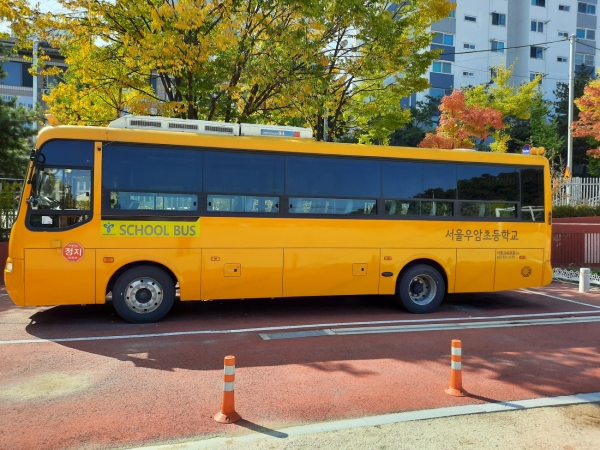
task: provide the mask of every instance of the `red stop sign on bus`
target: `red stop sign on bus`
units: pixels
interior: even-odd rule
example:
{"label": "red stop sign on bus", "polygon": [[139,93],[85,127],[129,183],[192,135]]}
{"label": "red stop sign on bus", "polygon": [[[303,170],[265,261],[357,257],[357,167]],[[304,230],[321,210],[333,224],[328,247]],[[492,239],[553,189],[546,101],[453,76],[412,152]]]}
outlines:
{"label": "red stop sign on bus", "polygon": [[63,257],[69,261],[79,261],[84,255],[84,248],[78,243],[69,243],[64,246],[62,251]]}

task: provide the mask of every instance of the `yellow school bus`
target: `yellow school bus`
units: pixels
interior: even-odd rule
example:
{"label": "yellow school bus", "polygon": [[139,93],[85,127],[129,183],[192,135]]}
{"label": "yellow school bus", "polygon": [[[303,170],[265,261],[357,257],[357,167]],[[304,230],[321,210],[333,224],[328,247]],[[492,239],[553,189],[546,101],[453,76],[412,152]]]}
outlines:
{"label": "yellow school bus", "polygon": [[106,303],[109,292],[118,315],[131,323],[149,323],[163,318],[174,304],[177,288],[181,300],[247,299],[370,294],[394,295],[399,304],[415,314],[435,311],[447,293],[488,292],[548,285],[551,281],[551,198],[548,161],[541,156],[314,142],[304,129],[131,116],[118,119],[107,127],[48,126],[41,130],[31,162],[17,220],[12,230],[4,275],[8,292],[15,305],[30,306]]}

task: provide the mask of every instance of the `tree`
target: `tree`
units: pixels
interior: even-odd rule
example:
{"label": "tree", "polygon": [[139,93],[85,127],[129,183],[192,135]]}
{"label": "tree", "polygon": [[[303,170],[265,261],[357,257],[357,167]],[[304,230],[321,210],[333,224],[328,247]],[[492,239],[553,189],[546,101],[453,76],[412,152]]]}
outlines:
{"label": "tree", "polygon": [[506,153],[511,137],[511,119],[529,119],[531,114],[531,108],[534,104],[539,93],[539,84],[541,80],[539,75],[532,81],[515,86],[510,83],[514,70],[514,63],[506,69],[503,62],[492,68],[492,79],[490,83],[482,84],[466,90],[466,104],[471,105],[478,105],[482,107],[490,107],[500,112],[504,123],[503,128],[497,128],[490,133],[495,140],[490,145],[491,151]]}
{"label": "tree", "polygon": [[539,93],[539,78],[519,86],[513,86],[510,82],[514,69],[514,64],[507,68],[502,63],[494,68],[491,82],[459,90],[460,94],[451,100],[447,100],[444,107],[444,102],[449,96],[442,98],[440,125],[437,129],[438,137],[429,133],[419,146],[434,146],[442,148],[453,148],[457,146],[466,146],[473,149],[476,140],[485,141],[490,135],[495,140],[490,145],[491,150],[497,152],[506,152],[511,138],[511,126],[517,119],[525,120],[530,118],[531,108],[534,104]]}
{"label": "tree", "polygon": [[583,96],[575,100],[575,103],[579,109],[578,120],[573,123],[572,128],[572,133],[574,137],[587,137],[593,139],[593,144],[597,147],[586,151],[590,167],[592,174],[598,174],[600,166],[600,79],[597,78],[590,81],[583,91]]}
{"label": "tree", "polygon": [[[298,1],[280,0],[223,0],[219,2],[204,0],[114,0],[70,0],[63,5],[70,11],[64,14],[40,14],[21,0],[0,7],[0,17],[10,20],[22,46],[26,46],[29,30],[35,29],[64,55],[70,71],[61,84],[45,98],[62,123],[104,123],[124,112],[211,120],[289,123],[312,126],[319,140],[323,138],[323,117],[328,116],[330,136],[337,137],[352,128],[363,141],[385,141],[393,131],[409,121],[408,113],[399,107],[400,99],[427,87],[427,81],[423,76],[440,51],[429,49],[432,33],[428,31],[431,23],[446,17],[454,6],[443,0],[416,0],[397,4],[379,0]],[[150,79],[156,80],[164,97],[152,88]]]}
{"label": "tree", "polygon": [[[568,134],[568,129],[569,125],[568,121],[569,87],[567,83],[558,83],[554,93],[556,100],[554,103],[554,117],[556,121],[556,128],[559,135],[566,137]],[[584,89],[592,80],[596,79],[593,68],[582,65],[577,68],[575,73],[574,86],[574,99],[584,96]],[[573,139],[573,159],[574,165],[582,165],[586,156],[586,150],[596,145],[590,141],[590,137],[579,137]],[[573,121],[579,120],[579,109],[575,103],[573,110]],[[561,148],[561,156],[566,160],[567,154],[567,143],[566,140]]]}
{"label": "tree", "polygon": [[[31,111],[22,106],[16,106],[16,97],[9,100],[5,100],[0,96],[0,175],[20,178],[24,177],[28,161],[29,150],[31,145],[28,138],[36,134],[36,130],[31,125],[31,123],[41,119],[41,115],[38,110]],[[3,79],[6,75],[1,65],[4,60],[2,57],[2,47],[0,47],[0,79]]]}
{"label": "tree", "polygon": [[508,147],[508,152],[520,153],[522,148],[526,144],[536,147],[545,147],[545,155],[550,161],[560,156],[560,152],[565,142],[565,138],[558,133],[556,123],[556,118],[552,118],[550,112],[551,106],[551,102],[543,99],[543,96],[540,91],[534,98],[534,102],[529,109],[529,119],[519,119],[513,118],[510,126],[511,134],[511,140]]}
{"label": "tree", "polygon": [[425,101],[417,101],[415,106],[411,106],[409,110],[411,117],[411,121],[403,128],[395,131],[390,138],[390,145],[414,147],[418,145],[423,139],[427,131],[431,130],[436,126],[439,113],[438,107],[439,103],[439,99],[427,95]]}
{"label": "tree", "polygon": [[495,130],[502,129],[504,125],[501,113],[490,106],[483,107],[477,104],[467,104],[465,94],[462,90],[458,89],[451,94],[443,97],[439,109],[441,113],[436,133],[428,133],[418,146],[432,148],[474,148],[476,139],[485,140]]}

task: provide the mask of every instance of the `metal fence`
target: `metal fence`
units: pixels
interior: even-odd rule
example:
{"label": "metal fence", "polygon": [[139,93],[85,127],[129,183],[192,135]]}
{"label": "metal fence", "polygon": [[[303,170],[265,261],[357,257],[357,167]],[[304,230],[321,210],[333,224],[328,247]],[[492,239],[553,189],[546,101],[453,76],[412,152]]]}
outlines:
{"label": "metal fence", "polygon": [[600,233],[584,233],[554,232],[552,242],[552,250],[551,257],[553,266],[566,266],[571,265],[584,267],[588,265],[595,267],[600,266]]}
{"label": "metal fence", "polygon": [[[577,282],[580,278],[580,272],[578,271],[560,268],[553,268],[553,278],[561,280],[573,281]],[[593,273],[590,276],[590,284],[600,286],[600,275]]]}
{"label": "metal fence", "polygon": [[600,206],[600,178],[582,178],[576,177],[567,182],[558,178],[554,179],[552,184],[553,198],[553,206],[574,205],[581,205]]}
{"label": "metal fence", "polygon": [[21,192],[22,180],[5,178],[0,178],[0,243],[8,240],[10,235],[10,231],[17,217],[17,210],[20,193]]}

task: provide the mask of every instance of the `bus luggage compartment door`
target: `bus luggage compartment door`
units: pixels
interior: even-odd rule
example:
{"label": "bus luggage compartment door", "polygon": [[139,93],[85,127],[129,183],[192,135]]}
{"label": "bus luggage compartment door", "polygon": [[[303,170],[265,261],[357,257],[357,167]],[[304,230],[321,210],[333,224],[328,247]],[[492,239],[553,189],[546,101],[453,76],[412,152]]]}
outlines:
{"label": "bus luggage compartment door", "polygon": [[347,249],[325,248],[303,248],[301,249],[284,249],[284,297],[331,295],[354,295],[379,294],[379,269],[380,249]]}
{"label": "bus luggage compartment door", "polygon": [[282,291],[283,249],[202,249],[202,267],[201,294],[203,300],[253,298],[265,298],[282,297]]}
{"label": "bus luggage compartment door", "polygon": [[495,262],[495,249],[457,249],[457,261],[456,268],[455,293],[481,292],[489,292],[493,290],[494,284]]}

